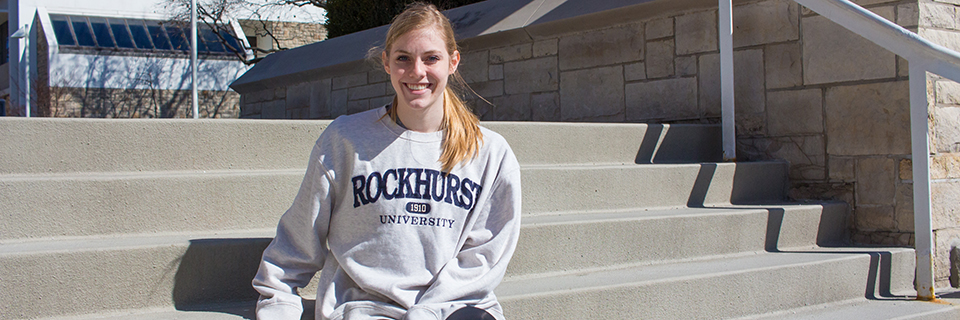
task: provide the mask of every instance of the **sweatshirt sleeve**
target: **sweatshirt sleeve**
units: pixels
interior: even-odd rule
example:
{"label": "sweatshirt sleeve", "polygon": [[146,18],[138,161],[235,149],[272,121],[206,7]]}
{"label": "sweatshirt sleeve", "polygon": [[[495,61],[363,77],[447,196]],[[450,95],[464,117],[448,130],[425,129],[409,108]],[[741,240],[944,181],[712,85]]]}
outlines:
{"label": "sweatshirt sleeve", "polygon": [[265,250],[257,273],[253,281],[253,287],[261,294],[256,307],[257,319],[300,319],[302,312],[301,298],[297,293],[297,288],[306,286],[316,272],[322,268],[328,249],[325,244],[328,231],[332,194],[331,178],[322,163],[322,156],[319,140],[311,152],[310,160],[302,183],[293,204],[280,219],[274,239]]}
{"label": "sweatshirt sleeve", "polygon": [[509,261],[514,252],[519,237],[521,210],[520,169],[513,154],[509,152],[506,166],[501,166],[501,172],[495,183],[490,197],[480,209],[463,246],[457,256],[446,264],[436,277],[434,282],[424,293],[415,305],[410,308],[404,319],[410,320],[431,319],[441,319],[465,304],[473,305],[488,297],[501,281],[505,273]]}

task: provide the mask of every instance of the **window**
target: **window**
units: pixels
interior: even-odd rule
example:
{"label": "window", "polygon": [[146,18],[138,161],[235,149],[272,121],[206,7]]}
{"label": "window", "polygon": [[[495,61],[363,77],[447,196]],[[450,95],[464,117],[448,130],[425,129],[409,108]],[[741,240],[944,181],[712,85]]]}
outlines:
{"label": "window", "polygon": [[[51,15],[50,18],[53,25],[54,35],[61,47],[79,49],[88,49],[111,50],[138,52],[151,52],[188,53],[190,48],[189,29],[179,26],[175,23],[156,20],[111,18],[62,15]],[[231,33],[223,32],[218,36],[215,30],[205,25],[198,25],[198,53],[210,55],[232,55],[231,51],[226,48],[220,38],[224,38],[227,46],[243,50],[241,46]]]}

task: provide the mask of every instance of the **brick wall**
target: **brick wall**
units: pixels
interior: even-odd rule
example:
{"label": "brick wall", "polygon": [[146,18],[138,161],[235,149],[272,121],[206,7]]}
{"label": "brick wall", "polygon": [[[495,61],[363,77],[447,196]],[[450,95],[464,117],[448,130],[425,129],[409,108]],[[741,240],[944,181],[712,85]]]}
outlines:
{"label": "brick wall", "polygon": [[[734,9],[735,87],[739,160],[783,159],[790,163],[791,196],[798,199],[841,199],[851,205],[852,242],[871,244],[913,246],[913,216],[909,118],[908,69],[905,60],[791,1],[768,0],[738,2]],[[539,36],[532,41],[464,48],[460,71],[473,90],[491,102],[492,106],[468,94],[482,120],[718,123],[721,116],[717,10],[713,9],[667,13],[633,22],[549,36]],[[387,76],[373,62],[349,74],[338,74],[293,85],[243,95],[241,118],[330,118],[384,105],[393,99]],[[946,284],[950,244],[960,238],[960,113],[960,85],[931,75],[928,81],[931,109],[934,220],[938,285]],[[960,0],[915,1],[863,0],[853,1],[891,21],[956,50],[960,50]]]}

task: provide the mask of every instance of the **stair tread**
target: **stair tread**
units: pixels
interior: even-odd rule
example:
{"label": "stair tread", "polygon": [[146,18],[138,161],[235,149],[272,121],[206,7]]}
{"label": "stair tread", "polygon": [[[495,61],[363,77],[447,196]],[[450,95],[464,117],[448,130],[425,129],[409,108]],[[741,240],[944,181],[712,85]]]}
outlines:
{"label": "stair tread", "polygon": [[840,319],[875,320],[902,319],[960,319],[960,302],[956,299],[946,299],[941,303],[934,303],[915,300],[915,297],[902,296],[871,299],[862,298],[834,303],[810,306],[739,318],[736,320],[758,320],[775,319],[798,320]]}
{"label": "stair tread", "polygon": [[565,273],[524,275],[504,280],[497,290],[498,296],[505,299],[553,293],[560,293],[577,290],[587,290],[650,283],[663,283],[681,279],[703,278],[726,274],[746,273],[759,270],[792,266],[816,264],[821,262],[860,258],[867,252],[875,252],[879,251],[898,252],[912,250],[904,248],[832,248],[812,247],[807,249],[788,252],[761,252],[743,253],[712,258],[637,266],[627,266],[615,269],[606,269]]}
{"label": "stair tread", "polygon": [[4,243],[0,242],[0,256],[20,254],[33,254],[49,252],[96,250],[113,250],[145,247],[164,246],[175,244],[189,244],[190,240],[268,238],[272,238],[275,234],[275,228],[260,229],[216,231],[153,234],[125,234],[98,236],[72,237],[41,239],[33,239],[26,241],[12,241]]}
{"label": "stair tread", "polygon": [[[0,241],[0,256],[15,254],[69,251],[117,249],[187,243],[191,240],[208,239],[273,238],[276,228],[267,228],[236,230],[220,230],[145,234],[119,234],[88,236],[41,238],[37,239],[17,239]],[[612,221],[684,218],[703,216],[756,214],[765,212],[766,208],[788,206],[797,208],[819,206],[820,204],[784,203],[777,205],[734,205],[719,207],[683,208],[662,208],[621,210],[586,212],[582,211],[541,214],[522,217],[522,228],[555,225]]]}

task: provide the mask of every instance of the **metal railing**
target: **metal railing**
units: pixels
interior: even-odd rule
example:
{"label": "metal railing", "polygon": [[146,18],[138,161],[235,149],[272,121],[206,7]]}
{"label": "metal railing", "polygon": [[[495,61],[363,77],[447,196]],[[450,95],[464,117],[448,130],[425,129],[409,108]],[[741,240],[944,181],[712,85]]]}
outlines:
{"label": "metal railing", "polygon": [[[960,83],[960,53],[931,42],[847,0],[794,0],[794,1],[853,32],[908,60],[909,68],[910,121],[913,169],[914,198],[915,247],[917,256],[916,273],[917,297],[921,300],[935,300],[932,255],[931,195],[930,190],[930,155],[928,141],[928,107],[926,83],[926,72],[934,73]],[[732,0],[719,0],[722,97],[722,113],[724,132],[724,158],[735,159],[733,134],[727,135],[727,131],[734,132],[732,25]]]}

